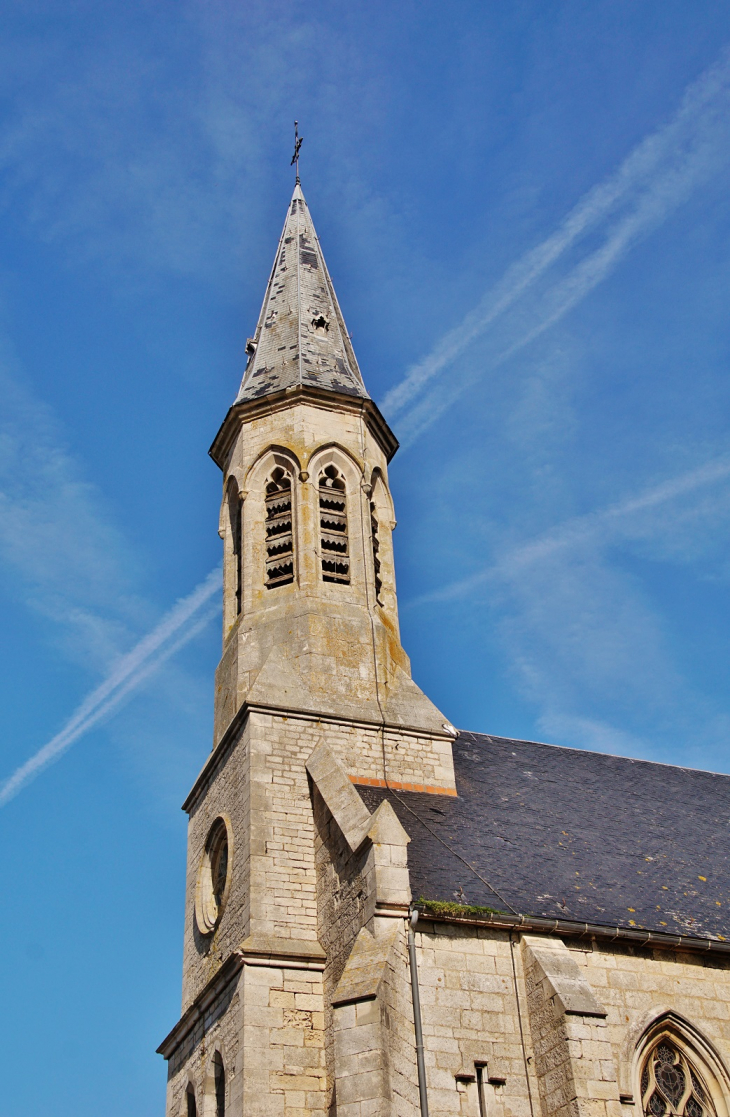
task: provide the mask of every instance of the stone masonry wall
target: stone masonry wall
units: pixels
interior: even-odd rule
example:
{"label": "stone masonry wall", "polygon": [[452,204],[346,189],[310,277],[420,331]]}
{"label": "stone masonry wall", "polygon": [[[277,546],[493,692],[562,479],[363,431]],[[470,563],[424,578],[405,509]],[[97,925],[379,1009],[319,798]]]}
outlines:
{"label": "stone masonry wall", "polygon": [[247,966],[243,969],[245,982],[242,1037],[244,1056],[243,1066],[244,1086],[242,1111],[232,1113],[231,1117],[240,1117],[242,1112],[248,1117],[322,1117],[326,1110],[326,1071],[323,1042],[323,998],[321,973],[275,965]]}
{"label": "stone masonry wall", "polygon": [[[512,948],[507,933],[485,928],[432,923],[422,917],[416,933],[431,1117],[456,1113],[478,1117],[476,1086],[464,1084],[468,1076],[476,1077],[476,1064],[486,1063],[482,1076],[488,1117],[530,1117],[552,1117],[582,1113],[597,1117],[633,1117],[640,1112],[639,1068],[642,1034],[666,1012],[687,1023],[690,1049],[693,1029],[718,1056],[718,1066],[702,1071],[718,1081],[717,1111],[726,1115],[730,1107],[730,1079],[721,1067],[730,1065],[730,960],[710,955],[640,948],[622,944],[566,940],[566,948],[590,994],[605,1015],[590,1015],[588,1004],[577,1004],[566,1014],[546,990],[517,934]],[[513,949],[525,1053],[521,1041],[511,954]],[[544,944],[560,943],[552,936],[543,936]],[[527,1092],[526,1061],[532,1098]],[[505,1079],[504,1086],[487,1079]],[[696,1059],[703,1067],[701,1050]]]}
{"label": "stone masonry wall", "polygon": [[[634,1117],[638,1110],[641,1037],[654,1021],[670,1012],[717,1053],[718,1067],[696,1059],[706,1078],[714,1073],[718,1117],[727,1117],[730,1079],[721,1070],[730,1060],[730,962],[713,956],[633,947],[617,943],[566,941],[570,959],[606,1017],[561,1012],[524,946],[511,945],[507,934],[495,930],[436,923],[422,918],[416,933],[431,1117],[456,1113],[466,1117],[480,1117],[474,1076],[479,1063],[488,1117],[530,1117],[546,1117],[584,1113],[594,1117]],[[322,1040],[330,997],[360,918],[357,894],[362,874],[352,872],[352,894],[340,894],[340,946],[331,930],[338,925],[332,878],[320,866],[329,946],[334,965],[324,991],[321,973],[272,966],[244,966],[243,975],[224,990],[170,1060],[169,1115],[180,1113],[188,1080],[202,1096],[211,1085],[210,1061],[216,1046],[224,1055],[232,1117],[240,1113],[297,1117],[331,1110],[333,1077]],[[383,1041],[393,1115],[413,1117],[417,1104],[410,983],[403,931],[398,949],[389,956],[387,976],[378,993],[378,1010],[384,1012]],[[329,856],[323,843],[318,846],[318,860]],[[515,996],[515,973],[521,1008],[521,1021]],[[557,940],[545,935],[543,942],[550,947]],[[526,1062],[532,1095],[527,1091]]]}
{"label": "stone masonry wall", "polygon": [[220,1051],[226,1074],[226,1114],[235,1117],[314,1117],[324,1114],[326,1074],[323,1042],[323,999],[321,971],[284,965],[247,963],[202,1015],[171,1057],[168,1066],[168,1117],[186,1117],[185,1093],[189,1083],[193,1084],[200,1117],[215,1117],[213,1061],[214,1052]]}
{"label": "stone masonry wall", "polygon": [[383,730],[342,724],[328,726],[326,737],[327,742],[344,767],[356,779],[364,782],[388,780],[416,787],[450,788],[455,786],[453,772],[452,745],[450,740],[420,736],[389,728]]}
{"label": "stone masonry wall", "polygon": [[412,733],[391,727],[386,728],[291,716],[287,718],[275,718],[276,723],[298,724],[295,731],[311,742],[310,754],[321,742],[326,742],[354,782],[368,783],[382,786],[384,780],[421,789],[426,787],[455,788],[451,740]]}
{"label": "stone masonry wall", "polygon": [[[248,934],[250,882],[250,867],[247,853],[250,822],[249,771],[249,728],[245,725],[236,738],[221,756],[209,776],[208,787],[214,780],[215,794],[207,794],[204,788],[191,809],[188,830],[188,841],[183,965],[183,1012],[189,1006],[200,991],[217,972],[224,961]],[[208,834],[215,819],[222,814],[228,820],[232,844],[229,850],[229,870],[231,880],[226,907],[213,934],[201,935],[194,915],[197,878]]]}
{"label": "stone masonry wall", "polygon": [[314,829],[310,796],[305,764],[319,739],[319,734],[306,723],[285,717],[254,713],[248,718],[251,753],[251,818],[250,839],[251,879],[250,934],[271,934],[283,938],[317,941],[316,879],[314,860]]}
{"label": "stone masonry wall", "polygon": [[[368,751],[361,746],[364,738],[374,752],[381,746],[380,735],[358,727],[252,712],[236,737],[215,759],[193,798],[190,811],[184,963],[183,1011],[189,1007],[234,951],[245,949],[245,943],[267,935],[277,942],[313,943],[321,936],[329,958],[324,981],[329,995],[336,985],[357,932],[372,915],[375,887],[372,845],[353,856],[333,831],[326,836],[327,853],[317,866],[317,850],[323,851],[323,832],[317,835],[305,762],[324,739],[345,762]],[[212,934],[201,934],[194,912],[197,878],[209,828],[219,815],[226,817],[231,838],[230,863],[231,884],[222,918]],[[394,754],[404,756],[419,739],[393,732],[386,737]],[[330,1095],[333,1081],[331,1011],[328,1017],[328,1038]],[[400,772],[420,781],[424,770],[412,762]],[[375,753],[371,770],[375,776],[383,770]],[[323,875],[324,861],[329,862],[327,881]],[[424,741],[423,752],[427,757],[431,742]],[[317,1041],[324,1052],[324,1034]],[[434,766],[428,772],[431,779],[436,775]]]}
{"label": "stone masonry wall", "polygon": [[[521,963],[518,951],[515,959],[525,1045],[523,1053],[509,936],[505,933],[488,929],[429,922],[422,917],[416,930],[425,1055],[431,1117],[461,1112],[462,1102],[457,1075],[475,1075],[475,1063],[486,1063],[485,1085],[489,1117],[530,1117],[530,1099],[525,1073],[525,1059],[533,1060]],[[486,1081],[488,1077],[505,1078],[505,1086],[492,1087]],[[537,1105],[537,1082],[530,1068],[533,1104]]]}
{"label": "stone masonry wall", "polygon": [[[208,780],[215,780],[215,796],[209,796],[203,788],[192,809],[189,836],[185,964],[185,1006],[212,975],[226,954],[249,934],[266,933],[290,938],[317,939],[316,876],[314,857],[314,823],[305,763],[317,746],[326,741],[347,771],[367,780],[396,779],[414,784],[441,784],[449,778],[450,742],[387,729],[384,736],[386,762],[383,766],[383,736],[378,729],[254,711]],[[193,915],[197,872],[210,825],[219,814],[226,814],[232,822],[234,848],[230,898],[220,924],[210,941],[203,942],[195,930]]]}
{"label": "stone masonry wall", "polygon": [[186,1117],[187,1110],[185,1094],[189,1083],[194,1087],[198,1114],[205,1117],[215,1112],[213,1058],[216,1051],[220,1052],[226,1075],[226,1113],[242,1113],[243,1069],[243,1053],[241,1045],[242,1007],[242,983],[240,972],[218,996],[199,1019],[168,1062],[167,1111],[168,1117]]}
{"label": "stone masonry wall", "polygon": [[[449,741],[418,737],[394,730],[385,731],[386,763],[383,767],[383,738],[380,730],[291,716],[251,712],[241,731],[209,775],[208,786],[215,782],[215,797],[202,788],[191,811],[189,834],[184,971],[185,977],[184,1007],[216,972],[224,957],[250,933],[268,933],[285,937],[314,940],[317,936],[316,880],[314,856],[314,823],[305,763],[316,747],[325,740],[347,771],[357,773],[357,778],[380,780],[385,776],[417,784],[437,783],[448,776],[442,764],[444,749],[450,753]],[[210,825],[220,813],[230,818],[233,833],[232,882],[228,904],[214,936],[202,938],[196,931],[193,915],[198,868]]]}
{"label": "stone masonry wall", "polygon": [[[730,960],[716,956],[677,951],[647,949],[620,944],[594,943],[569,944],[571,954],[592,990],[607,1012],[605,1034],[617,1069],[618,1083],[614,1094],[633,1095],[636,1106],[640,1105],[638,1076],[639,1072],[634,1053],[641,1036],[653,1019],[665,1012],[672,1012],[692,1025],[714,1048],[726,1066],[730,1066]],[[591,1059],[595,1054],[585,1036],[576,1036],[571,1045],[571,1056],[574,1062]],[[620,1106],[625,1117],[639,1111],[626,1106]],[[727,1090],[730,1080],[720,1084]]]}

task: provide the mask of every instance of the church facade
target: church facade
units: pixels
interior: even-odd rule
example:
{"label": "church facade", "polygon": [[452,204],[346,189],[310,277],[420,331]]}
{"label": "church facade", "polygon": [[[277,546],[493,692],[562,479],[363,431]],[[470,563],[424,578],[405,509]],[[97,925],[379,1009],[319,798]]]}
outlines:
{"label": "church facade", "polygon": [[296,183],[240,389],[210,449],[224,476],[220,528],[224,546],[223,654],[215,676],[214,747],[184,804],[189,820],[181,1018],[158,1049],[168,1063],[167,1117],[447,1117],[730,1117],[730,974],[728,845],[730,778],[712,774],[455,730],[413,681],[399,634],[392,537],[396,522],[387,469],[398,443],[365,388],[301,187]]}

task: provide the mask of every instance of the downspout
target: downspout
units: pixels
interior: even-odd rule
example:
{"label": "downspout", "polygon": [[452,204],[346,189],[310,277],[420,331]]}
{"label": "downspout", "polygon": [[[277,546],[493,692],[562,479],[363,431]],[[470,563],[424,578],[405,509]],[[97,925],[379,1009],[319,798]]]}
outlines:
{"label": "downspout", "polygon": [[408,943],[415,1031],[418,1080],[421,1117],[429,1117],[425,1067],[422,1025],[415,940],[414,930],[418,921],[419,914],[416,909],[411,912],[408,928]]}

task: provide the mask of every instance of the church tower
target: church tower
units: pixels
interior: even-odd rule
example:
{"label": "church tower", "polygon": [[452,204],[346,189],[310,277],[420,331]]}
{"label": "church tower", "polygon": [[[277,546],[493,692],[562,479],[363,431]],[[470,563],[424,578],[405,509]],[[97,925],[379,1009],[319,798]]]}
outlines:
{"label": "church tower", "polygon": [[[363,785],[455,795],[451,727],[411,679],[409,660],[400,643],[392,541],[395,517],[387,467],[398,442],[365,387],[304,196],[298,182],[289,206],[240,389],[209,451],[224,475],[220,528],[224,549],[223,654],[215,676],[214,746],[183,807],[189,814],[182,1017],[159,1049],[168,1061],[168,1116],[302,1117],[306,1114],[389,1112],[399,1096],[398,1112],[417,1112],[412,1022],[397,1032],[411,1011],[406,979],[405,928],[410,900],[406,851],[408,839],[387,800],[371,815],[354,787]],[[365,1064],[356,1052],[368,1028]]]}

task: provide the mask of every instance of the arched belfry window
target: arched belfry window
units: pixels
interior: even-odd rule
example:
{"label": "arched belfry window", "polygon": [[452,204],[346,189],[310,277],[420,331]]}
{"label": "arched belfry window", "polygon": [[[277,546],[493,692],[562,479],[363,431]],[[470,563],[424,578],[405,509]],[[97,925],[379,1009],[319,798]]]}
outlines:
{"label": "arched belfry window", "polygon": [[186,1117],[197,1117],[197,1108],[194,1088],[191,1082],[188,1086],[186,1092]]}
{"label": "arched belfry window", "polygon": [[345,481],[336,466],[330,464],[320,474],[319,483],[320,542],[322,575],[324,581],[344,583],[350,583],[350,566]]}
{"label": "arched belfry window", "polygon": [[225,1117],[225,1072],[221,1055],[216,1051],[213,1058],[214,1081],[215,1103],[215,1117]]}
{"label": "arched belfry window", "polygon": [[237,617],[241,613],[242,605],[242,526],[241,503],[238,488],[234,479],[230,479],[228,487],[228,504],[231,556],[233,568],[232,575],[232,582],[235,598],[234,613]]}
{"label": "arched belfry window", "polygon": [[643,1064],[641,1080],[642,1111],[648,1117],[717,1117],[708,1089],[699,1072],[681,1048],[668,1035],[663,1035],[650,1050]]}
{"label": "arched belfry window", "polygon": [[283,466],[277,466],[268,477],[265,485],[266,539],[266,586],[271,587],[292,583],[294,579],[294,547],[293,534],[292,481],[291,474]]}
{"label": "arched belfry window", "polygon": [[375,588],[375,593],[377,604],[382,604],[381,595],[382,588],[381,565],[379,554],[380,549],[379,528],[376,505],[372,500],[370,506],[371,534]]}

